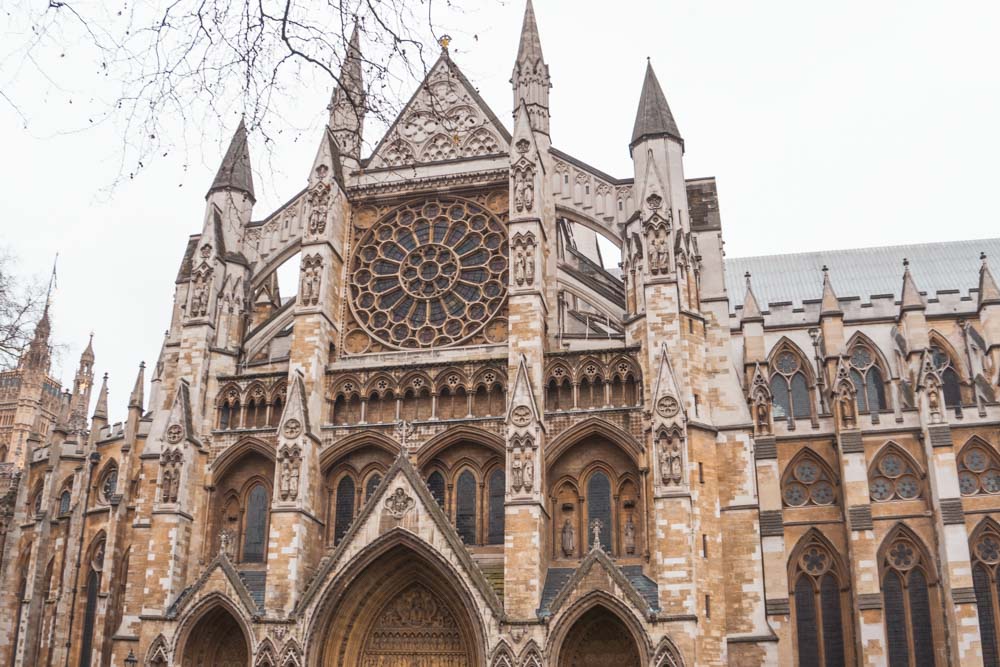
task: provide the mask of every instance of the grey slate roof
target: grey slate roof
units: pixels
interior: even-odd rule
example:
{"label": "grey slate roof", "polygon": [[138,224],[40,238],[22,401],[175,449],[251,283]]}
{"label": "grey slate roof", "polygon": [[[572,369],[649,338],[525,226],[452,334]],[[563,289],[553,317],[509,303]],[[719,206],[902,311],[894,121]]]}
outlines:
{"label": "grey slate roof", "polygon": [[908,258],[912,275],[920,291],[932,298],[939,291],[960,291],[964,296],[978,288],[981,251],[996,263],[1000,261],[1000,238],[985,239],[775,255],[729,258],[725,259],[726,281],[731,310],[742,305],[746,290],[744,275],[748,270],[751,274],[753,291],[762,309],[771,304],[792,302],[795,307],[801,307],[803,301],[818,300],[822,297],[823,280],[822,267],[827,266],[834,291],[840,299],[858,297],[865,303],[874,295],[892,295],[899,301],[903,282],[903,259]]}
{"label": "grey slate roof", "polygon": [[242,119],[233,137],[210,189],[209,193],[218,190],[230,189],[247,193],[253,200],[255,198],[247,135],[245,124]]}
{"label": "grey slate roof", "polygon": [[630,146],[634,146],[639,141],[644,138],[667,135],[683,142],[678,128],[671,112],[664,93],[652,68],[651,63],[647,62],[647,67],[641,93]]}

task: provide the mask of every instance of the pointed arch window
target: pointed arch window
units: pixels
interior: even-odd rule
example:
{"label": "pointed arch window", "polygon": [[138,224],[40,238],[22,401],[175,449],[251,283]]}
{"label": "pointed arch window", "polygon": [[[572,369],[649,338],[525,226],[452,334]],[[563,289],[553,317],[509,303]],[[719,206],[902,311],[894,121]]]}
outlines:
{"label": "pointed arch window", "polygon": [[334,544],[338,544],[347,532],[353,520],[354,514],[355,487],[354,480],[348,475],[344,475],[337,486],[336,491],[334,518]]}
{"label": "pointed arch window", "polygon": [[859,344],[852,349],[850,355],[850,376],[855,388],[858,412],[863,413],[878,412],[886,409],[886,400],[884,379],[882,371],[876,361],[876,355],[868,346]]}
{"label": "pointed arch window", "polygon": [[489,500],[488,519],[489,523],[487,544],[504,544],[504,533],[505,511],[504,505],[505,495],[505,471],[501,468],[497,468],[489,476]]}
{"label": "pointed arch window", "polygon": [[837,498],[834,477],[828,467],[814,453],[805,450],[792,461],[785,472],[782,484],[782,497],[785,505],[790,507],[819,506],[833,505]]}
{"label": "pointed arch window", "polygon": [[427,481],[428,488],[431,494],[442,509],[445,507],[445,481],[443,476],[440,472],[436,471],[430,474]]}
{"label": "pointed arch window", "polygon": [[932,595],[930,575],[932,568],[922,548],[905,533],[900,533],[890,541],[882,559],[882,588],[890,667],[931,666],[935,664],[931,595]]}
{"label": "pointed arch window", "polygon": [[794,614],[799,665],[803,667],[843,667],[846,663],[844,622],[843,613],[849,606],[849,600],[844,600],[842,580],[832,553],[826,545],[814,538],[802,549],[792,571],[792,589],[794,593]]}
{"label": "pointed arch window", "polygon": [[991,446],[984,442],[975,439],[963,448],[958,459],[959,485],[961,493],[965,496],[985,494],[1000,494],[1000,460]]}
{"label": "pointed arch window", "polygon": [[602,549],[610,553],[612,549],[612,531],[613,527],[611,505],[611,485],[608,477],[602,470],[596,470],[590,477],[586,485],[587,493],[587,542],[589,549],[594,547],[594,521],[600,521],[598,532]]}
{"label": "pointed arch window", "polygon": [[118,478],[118,467],[113,463],[106,468],[100,479],[99,486],[99,500],[104,504],[110,503],[117,490]]}
{"label": "pointed arch window", "polygon": [[920,475],[908,456],[893,444],[885,448],[876,458],[869,470],[870,488],[870,496],[873,501],[880,502],[895,500],[913,500],[919,498],[923,495],[923,484]]}
{"label": "pointed arch window", "polygon": [[272,403],[269,414],[268,425],[271,427],[277,427],[283,412],[284,406],[284,391],[282,388],[275,396]]}
{"label": "pointed arch window", "polygon": [[71,502],[71,493],[68,488],[62,492],[60,497],[59,512],[60,515],[65,515],[69,514],[70,510]]}
{"label": "pointed arch window", "polygon": [[974,535],[971,549],[973,564],[973,581],[976,598],[983,654],[983,667],[1000,667],[1000,646],[998,646],[1000,614],[1000,578],[997,573],[1000,568],[1000,532],[994,522],[990,521]]}
{"label": "pointed arch window", "polygon": [[80,667],[90,667],[95,639],[95,627],[102,572],[105,559],[105,540],[102,536],[91,546],[88,571],[85,588],[86,594],[80,652]]}
{"label": "pointed arch window", "polygon": [[365,486],[365,502],[367,502],[372,496],[381,482],[381,475],[377,473],[370,475]]}
{"label": "pointed arch window", "polygon": [[265,550],[267,535],[268,507],[270,495],[263,483],[257,483],[251,489],[247,497],[243,550],[243,562],[250,563],[263,563],[265,559]]}
{"label": "pointed arch window", "polygon": [[931,345],[930,352],[932,362],[942,381],[942,389],[946,406],[959,409],[962,405],[961,380],[951,356],[939,345]]}
{"label": "pointed arch window", "polygon": [[783,350],[775,357],[770,383],[774,407],[774,417],[779,418],[786,418],[790,421],[797,419],[811,417],[812,411],[810,393],[802,360],[800,356],[788,350]]}
{"label": "pointed arch window", "polygon": [[240,415],[241,407],[239,391],[235,387],[231,387],[224,392],[222,401],[219,408],[219,430],[230,430],[240,428]]}

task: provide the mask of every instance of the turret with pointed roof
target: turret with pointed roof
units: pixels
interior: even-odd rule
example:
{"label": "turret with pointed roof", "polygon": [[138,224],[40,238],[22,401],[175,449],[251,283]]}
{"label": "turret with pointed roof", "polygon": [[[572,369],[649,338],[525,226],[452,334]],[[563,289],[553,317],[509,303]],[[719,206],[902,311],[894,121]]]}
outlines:
{"label": "turret with pointed roof", "polygon": [[328,125],[336,141],[341,154],[359,161],[366,108],[366,97],[364,87],[359,32],[359,25],[356,23],[349,41],[347,51],[338,78],[338,83],[333,93],[329,107],[330,117]]}
{"label": "turret with pointed roof", "polygon": [[823,287],[821,305],[821,315],[834,315],[843,314],[839,304],[839,300],[833,289],[829,275],[829,271],[828,267],[824,265],[822,270],[823,272]]}
{"label": "turret with pointed roof", "polygon": [[523,21],[518,52],[511,80],[513,87],[513,106],[515,115],[522,101],[526,104],[532,129],[548,135],[550,131],[549,94],[551,83],[548,66],[544,62],[533,6],[531,0],[527,0]]}
{"label": "turret with pointed roof", "polygon": [[677,141],[683,146],[683,140],[668,104],[666,97],[652,67],[651,62],[647,61],[647,66],[637,111],[630,144],[630,149],[645,139],[656,137],[668,137]]}
{"label": "turret with pointed roof", "polygon": [[909,261],[904,258],[904,272],[901,296],[901,307],[903,311],[912,310],[923,310],[927,307],[924,299],[917,286],[909,268]]}
{"label": "turret with pointed roof", "polygon": [[216,191],[233,191],[242,192],[255,202],[254,189],[247,134],[245,123],[242,119],[232,138],[226,153],[206,197]]}

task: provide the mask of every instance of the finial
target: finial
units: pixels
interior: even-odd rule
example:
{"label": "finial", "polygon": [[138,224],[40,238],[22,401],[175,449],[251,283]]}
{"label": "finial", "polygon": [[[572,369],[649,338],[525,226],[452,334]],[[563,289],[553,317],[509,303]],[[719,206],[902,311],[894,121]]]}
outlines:
{"label": "finial", "polygon": [[744,275],[747,287],[749,287],[751,282],[751,273],[750,271],[746,271]]}
{"label": "finial", "polygon": [[985,265],[987,261],[987,254],[983,251],[982,250],[979,257],[981,261],[984,265]]}
{"label": "finial", "polygon": [[439,38],[438,42],[441,47],[443,52],[447,52],[452,39],[450,35],[446,34]]}
{"label": "finial", "polygon": [[903,260],[903,264],[904,268],[908,268],[910,262],[909,262],[908,258],[904,258]]}
{"label": "finial", "polygon": [[821,269],[824,274],[826,274],[830,271],[829,270],[828,266],[824,264]]}

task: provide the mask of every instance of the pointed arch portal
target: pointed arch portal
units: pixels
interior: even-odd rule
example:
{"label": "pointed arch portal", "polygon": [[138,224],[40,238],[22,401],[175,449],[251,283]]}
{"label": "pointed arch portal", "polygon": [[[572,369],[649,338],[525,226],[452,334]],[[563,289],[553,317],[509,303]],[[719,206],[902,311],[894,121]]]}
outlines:
{"label": "pointed arch portal", "polygon": [[184,644],[182,667],[246,667],[249,663],[249,643],[241,626],[231,613],[223,606],[217,606],[201,616],[191,630]]}
{"label": "pointed arch portal", "polygon": [[407,546],[397,544],[374,558],[339,591],[328,608],[326,630],[322,637],[318,665],[322,667],[350,667],[374,665],[381,667],[475,667],[484,663],[483,638],[471,601],[441,567]]}
{"label": "pointed arch portal", "polygon": [[559,662],[559,667],[606,667],[610,665],[617,667],[640,667],[641,663],[639,649],[630,631],[618,616],[603,606],[598,605],[593,607],[580,616],[566,634]]}

